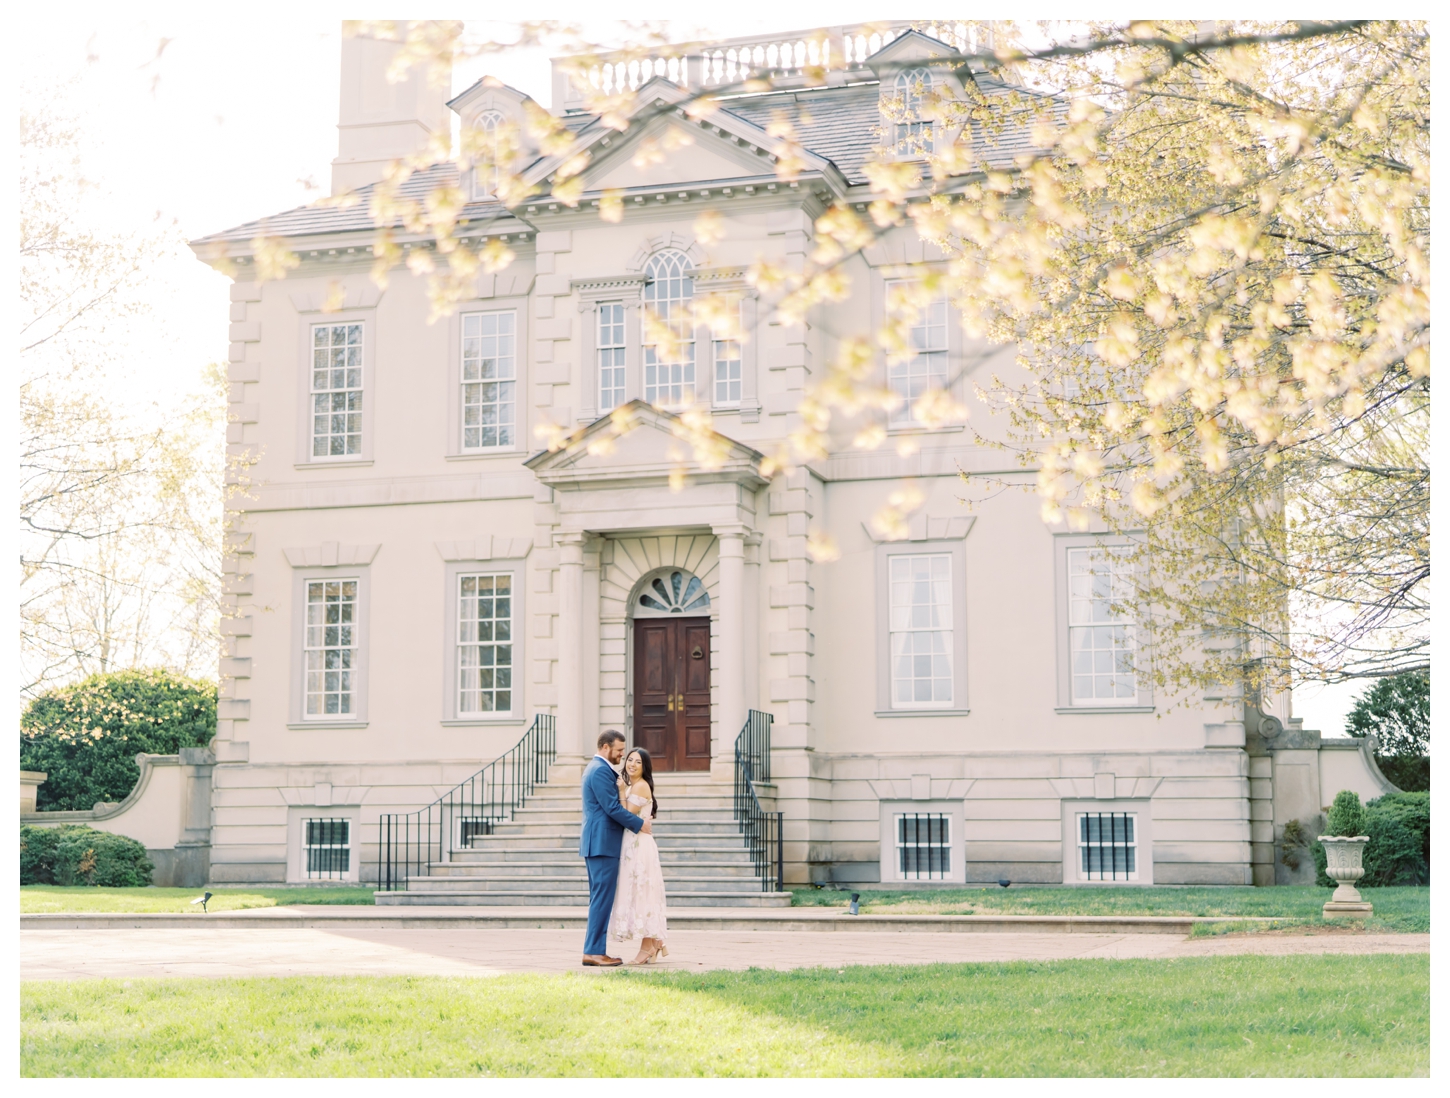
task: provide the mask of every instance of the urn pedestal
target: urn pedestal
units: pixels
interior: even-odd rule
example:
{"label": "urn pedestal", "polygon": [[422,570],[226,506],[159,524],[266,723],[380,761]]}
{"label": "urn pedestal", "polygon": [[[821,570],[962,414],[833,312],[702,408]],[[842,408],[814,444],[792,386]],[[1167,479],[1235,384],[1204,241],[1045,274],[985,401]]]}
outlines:
{"label": "urn pedestal", "polygon": [[1372,913],[1372,904],[1364,900],[1353,884],[1365,875],[1362,860],[1368,836],[1320,836],[1319,840],[1324,847],[1327,859],[1326,874],[1338,884],[1331,898],[1323,907],[1323,918],[1328,919],[1364,919]]}

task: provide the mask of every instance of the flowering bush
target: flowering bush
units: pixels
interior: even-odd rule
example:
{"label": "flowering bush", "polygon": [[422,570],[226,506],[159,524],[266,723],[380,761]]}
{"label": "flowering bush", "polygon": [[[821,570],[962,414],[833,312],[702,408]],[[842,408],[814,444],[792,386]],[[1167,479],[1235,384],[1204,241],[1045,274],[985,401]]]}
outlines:
{"label": "flowering bush", "polygon": [[20,720],[20,769],[46,772],[47,778],[37,791],[37,810],[89,810],[95,803],[120,801],[133,789],[139,777],[137,753],[175,754],[183,747],[205,746],[215,734],[217,686],[157,669],[98,674],[70,686],[53,689],[32,701]]}

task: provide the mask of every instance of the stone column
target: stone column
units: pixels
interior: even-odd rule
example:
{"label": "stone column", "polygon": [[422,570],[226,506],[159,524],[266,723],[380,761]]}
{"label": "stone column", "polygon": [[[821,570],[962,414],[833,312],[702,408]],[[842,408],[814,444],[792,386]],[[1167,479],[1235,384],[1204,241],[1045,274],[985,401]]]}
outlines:
{"label": "stone column", "polygon": [[583,615],[583,533],[568,533],[560,536],[560,577],[558,631],[558,701],[557,750],[561,758],[582,756],[586,753],[582,735],[583,715],[582,649]]}
{"label": "stone column", "polygon": [[744,537],[747,532],[743,526],[716,527],[719,558],[719,594],[718,617],[720,633],[719,701],[717,733],[719,738],[715,746],[716,757],[724,757],[729,751],[744,722],[747,709],[745,691],[745,628]]}

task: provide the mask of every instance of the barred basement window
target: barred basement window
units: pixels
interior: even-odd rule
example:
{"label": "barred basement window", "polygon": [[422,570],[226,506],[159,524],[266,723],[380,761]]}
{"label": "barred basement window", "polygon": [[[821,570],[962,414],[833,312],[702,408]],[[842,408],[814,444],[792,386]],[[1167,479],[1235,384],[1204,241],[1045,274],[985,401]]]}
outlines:
{"label": "barred basement window", "polygon": [[304,819],[304,853],[307,878],[312,879],[345,879],[350,869],[350,820],[343,818]]}
{"label": "barred basement window", "polygon": [[1082,880],[1133,880],[1138,878],[1136,828],[1136,813],[1090,812],[1078,814],[1079,873]]}
{"label": "barred basement window", "polygon": [[951,873],[951,816],[938,813],[911,813],[895,815],[895,825],[898,873],[901,879],[947,879]]}
{"label": "barred basement window", "polygon": [[468,849],[472,847],[476,839],[491,835],[493,831],[493,819],[486,817],[462,817],[457,820],[458,830],[457,848],[462,849]]}

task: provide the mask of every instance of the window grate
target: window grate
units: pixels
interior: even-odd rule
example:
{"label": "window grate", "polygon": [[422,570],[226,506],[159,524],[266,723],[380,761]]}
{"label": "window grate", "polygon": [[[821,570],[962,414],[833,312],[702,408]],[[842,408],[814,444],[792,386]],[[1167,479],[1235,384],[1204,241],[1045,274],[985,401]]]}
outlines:
{"label": "window grate", "polygon": [[935,813],[912,813],[895,815],[896,833],[897,867],[901,879],[947,879],[951,873],[951,817],[945,814]]}
{"label": "window grate", "polygon": [[1080,878],[1090,880],[1131,880],[1137,878],[1136,813],[1093,812],[1078,814],[1078,837]]}
{"label": "window grate", "polygon": [[458,829],[458,841],[457,845],[459,849],[468,849],[474,846],[476,840],[493,834],[495,820],[489,817],[461,817],[457,819]]}
{"label": "window grate", "polygon": [[323,818],[304,820],[304,851],[307,877],[311,879],[345,879],[350,869],[350,820],[343,818]]}

